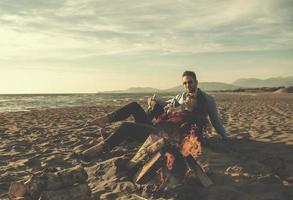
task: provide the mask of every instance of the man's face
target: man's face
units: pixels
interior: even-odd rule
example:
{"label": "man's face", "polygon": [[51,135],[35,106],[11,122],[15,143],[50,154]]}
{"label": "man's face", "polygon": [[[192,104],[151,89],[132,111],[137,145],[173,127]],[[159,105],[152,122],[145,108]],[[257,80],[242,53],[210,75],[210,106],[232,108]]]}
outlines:
{"label": "man's face", "polygon": [[194,93],[196,91],[197,87],[197,80],[194,80],[193,77],[189,76],[183,76],[182,80],[183,86],[187,93]]}

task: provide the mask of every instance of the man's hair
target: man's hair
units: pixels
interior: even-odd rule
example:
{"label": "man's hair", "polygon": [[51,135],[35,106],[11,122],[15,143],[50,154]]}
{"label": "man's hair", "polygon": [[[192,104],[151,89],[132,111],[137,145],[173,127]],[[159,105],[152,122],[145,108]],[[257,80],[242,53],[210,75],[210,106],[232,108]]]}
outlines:
{"label": "man's hair", "polygon": [[193,71],[184,71],[182,75],[182,77],[186,76],[190,76],[191,77],[195,79],[193,80],[197,80],[196,75]]}

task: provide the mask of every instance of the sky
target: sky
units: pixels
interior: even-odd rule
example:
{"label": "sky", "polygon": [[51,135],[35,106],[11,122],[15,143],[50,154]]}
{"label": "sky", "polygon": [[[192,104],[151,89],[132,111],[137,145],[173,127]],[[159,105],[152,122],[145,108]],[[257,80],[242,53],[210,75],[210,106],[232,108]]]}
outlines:
{"label": "sky", "polygon": [[195,71],[200,82],[220,82],[231,83],[239,78],[257,78],[264,79],[272,77],[284,77],[293,75],[293,0],[287,0],[139,0],[0,0],[0,93],[86,93],[102,91],[126,89],[130,87],[153,87],[163,89],[169,88],[181,84],[181,75],[183,71],[190,70]]}

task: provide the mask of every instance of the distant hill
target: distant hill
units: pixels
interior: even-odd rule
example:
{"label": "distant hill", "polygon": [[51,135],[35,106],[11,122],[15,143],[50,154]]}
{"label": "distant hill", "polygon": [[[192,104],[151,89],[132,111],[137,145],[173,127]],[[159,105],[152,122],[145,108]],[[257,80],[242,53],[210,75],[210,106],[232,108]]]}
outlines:
{"label": "distant hill", "polygon": [[293,86],[293,76],[289,76],[291,77],[278,77],[265,79],[249,78],[244,79],[239,79],[233,82],[233,85],[241,87],[249,88],[248,87],[252,88],[265,87],[277,87],[282,86],[286,87]]}
{"label": "distant hill", "polygon": [[141,92],[148,93],[158,92],[161,90],[159,89],[158,89],[150,87],[133,87],[129,88],[125,91],[132,93],[137,93]]}
{"label": "distant hill", "polygon": [[[118,90],[110,91],[106,91],[103,93],[175,93],[183,91],[183,87],[184,86],[180,85],[178,86],[163,90],[150,87],[132,87],[125,90]],[[239,88],[231,84],[222,83],[218,82],[202,82],[200,83],[199,84],[199,88],[203,89],[205,91],[225,90],[231,90]]]}
{"label": "distant hill", "polygon": [[162,92],[169,93],[171,93],[176,92],[176,93],[180,91],[182,91],[183,87],[182,85],[178,85],[180,86],[176,86],[168,89],[162,90]]}
{"label": "distant hill", "polygon": [[106,91],[103,93],[157,93],[161,91],[162,90],[150,87],[132,87],[130,88],[129,88],[125,90],[120,90]]}
{"label": "distant hill", "polygon": [[202,82],[201,84],[200,82],[198,87],[206,91],[225,90],[231,90],[240,88],[234,85],[220,82]]}
{"label": "distant hill", "polygon": [[[225,90],[232,90],[237,89],[240,87],[234,86],[235,85],[219,82],[200,82],[198,86],[201,89],[205,91]],[[163,92],[179,92],[183,90],[183,86],[181,85],[178,86],[164,90],[161,91]]]}
{"label": "distant hill", "polygon": [[[260,88],[261,91],[263,87],[286,87],[293,86],[293,76],[289,77],[279,77],[264,79],[265,80],[255,78],[239,79],[235,81],[231,84],[219,82],[199,82],[199,88],[205,91],[226,91],[224,90],[230,91],[239,89],[244,90],[246,89],[244,88]],[[175,93],[183,91],[183,85],[179,85],[174,87],[166,89],[160,89],[149,87],[132,87],[125,90],[104,91],[106,92],[103,93]]]}
{"label": "distant hill", "polygon": [[293,86],[289,87],[284,87],[279,89],[274,92],[275,93],[293,93]]}

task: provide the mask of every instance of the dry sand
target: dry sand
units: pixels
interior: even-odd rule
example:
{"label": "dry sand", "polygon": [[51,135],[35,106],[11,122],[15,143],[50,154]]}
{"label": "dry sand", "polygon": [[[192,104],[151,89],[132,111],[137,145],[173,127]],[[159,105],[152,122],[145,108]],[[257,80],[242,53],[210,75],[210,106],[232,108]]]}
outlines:
{"label": "dry sand", "polygon": [[[293,95],[267,94],[223,94],[216,97],[219,110],[231,140],[226,144],[221,143],[213,131],[211,135],[210,145],[203,149],[202,160],[209,165],[208,176],[216,183],[208,188],[203,188],[196,180],[192,180],[184,187],[176,190],[177,199],[215,199],[219,200],[240,199],[275,199],[293,199],[293,105]],[[115,162],[124,155],[133,155],[138,148],[140,144],[130,144],[119,147],[109,152],[102,154],[90,162],[83,162],[71,152],[79,152],[98,143],[101,139],[98,129],[94,127],[84,128],[83,123],[92,118],[114,110],[122,105],[118,102],[114,105],[94,107],[78,107],[25,112],[0,113],[0,194],[3,200],[11,182],[22,179],[27,179],[31,174],[50,167],[67,168],[79,165],[84,166],[89,175],[89,183],[93,193],[94,199],[141,199],[172,198],[172,193],[165,194],[153,192],[152,186],[136,186],[122,174],[117,173]],[[106,129],[110,134],[120,123],[114,123]]]}

